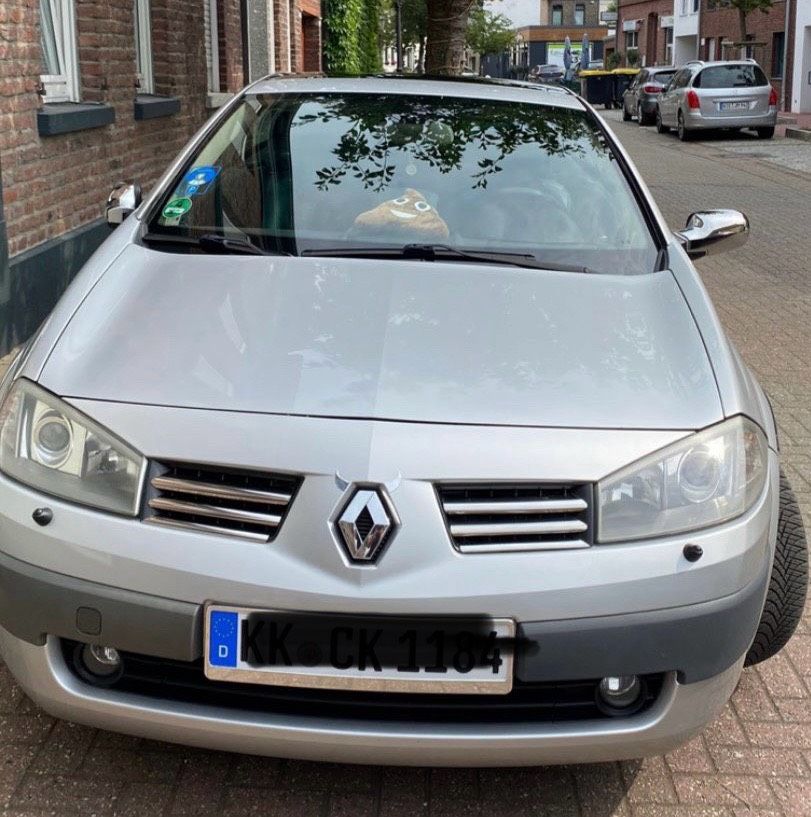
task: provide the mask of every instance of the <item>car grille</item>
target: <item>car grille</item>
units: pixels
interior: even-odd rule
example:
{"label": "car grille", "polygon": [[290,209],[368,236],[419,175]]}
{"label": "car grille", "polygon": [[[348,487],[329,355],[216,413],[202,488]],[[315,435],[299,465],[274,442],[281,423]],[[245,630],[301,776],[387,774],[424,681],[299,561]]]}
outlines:
{"label": "car grille", "polygon": [[496,484],[438,485],[437,491],[450,536],[455,547],[462,553],[484,553],[582,548],[590,546],[592,527],[592,488],[589,484],[573,485],[516,483],[512,484]]}
{"label": "car grille", "polygon": [[152,468],[147,499],[146,523],[213,533],[260,542],[272,541],[280,529],[288,510],[301,483],[301,477],[186,463],[154,463]]}
{"label": "car grille", "polygon": [[[442,722],[487,723],[534,722],[567,722],[617,717],[617,713],[607,713],[598,706],[596,695],[599,679],[556,682],[524,683],[516,679],[513,690],[508,695],[460,695],[351,692],[212,681],[205,677],[201,658],[193,663],[122,652],[124,670],[120,679],[105,688],[166,701],[211,706],[267,714],[380,722],[433,723]],[[662,673],[641,676],[644,691],[642,700],[626,717],[636,715],[650,708],[661,693],[665,677]],[[68,666],[74,674],[86,683],[86,677],[76,670],[77,642],[62,640],[63,655]]]}

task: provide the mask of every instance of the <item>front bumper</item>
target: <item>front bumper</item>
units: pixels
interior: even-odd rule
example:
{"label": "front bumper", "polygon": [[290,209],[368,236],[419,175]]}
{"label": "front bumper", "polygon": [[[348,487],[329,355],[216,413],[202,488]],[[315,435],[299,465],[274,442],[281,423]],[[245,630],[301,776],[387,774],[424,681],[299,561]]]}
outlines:
{"label": "front bumper", "polygon": [[[639,613],[543,621],[524,621],[518,623],[518,635],[525,645],[516,656],[515,676],[523,682],[565,681],[617,675],[677,672],[681,682],[692,684],[719,675],[733,665],[749,648],[762,611],[769,575],[768,564],[765,560],[759,577],[738,592],[707,602]],[[17,639],[36,645],[45,645],[49,636],[112,646],[124,651],[183,661],[194,661],[202,656],[203,606],[79,580],[29,565],[0,553],[0,626]]]}
{"label": "front bumper", "polygon": [[594,762],[637,757],[665,752],[687,740],[720,712],[734,690],[740,674],[742,659],[716,677],[683,686],[671,672],[655,705],[640,716],[575,723],[523,724],[397,724],[351,720],[267,715],[263,713],[227,711],[215,707],[164,702],[150,698],[88,686],[76,678],[66,666],[56,638],[49,638],[44,646],[30,645],[0,628],[0,649],[13,675],[35,702],[56,716],[98,727],[153,739],[236,752],[338,762],[413,765],[505,766]]}

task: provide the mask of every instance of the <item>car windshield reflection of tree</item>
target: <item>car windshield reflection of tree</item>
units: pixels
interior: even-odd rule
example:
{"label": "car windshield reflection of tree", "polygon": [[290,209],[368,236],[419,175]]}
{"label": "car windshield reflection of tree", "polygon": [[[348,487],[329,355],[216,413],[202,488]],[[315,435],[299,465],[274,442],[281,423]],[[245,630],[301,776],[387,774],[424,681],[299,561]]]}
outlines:
{"label": "car windshield reflection of tree", "polygon": [[398,159],[410,159],[424,163],[444,174],[461,169],[465,152],[472,147],[480,152],[477,171],[471,177],[471,188],[486,188],[489,180],[503,169],[504,160],[522,146],[533,145],[547,155],[584,153],[580,140],[588,139],[595,150],[609,152],[601,134],[589,126],[580,112],[536,106],[462,100],[380,99],[347,96],[342,98],[320,98],[318,111],[301,115],[293,122],[294,126],[345,121],[348,127],[333,151],[337,163],[316,170],[317,187],[323,190],[338,184],[349,174],[360,180],[367,189],[381,191],[390,184],[396,172]]}

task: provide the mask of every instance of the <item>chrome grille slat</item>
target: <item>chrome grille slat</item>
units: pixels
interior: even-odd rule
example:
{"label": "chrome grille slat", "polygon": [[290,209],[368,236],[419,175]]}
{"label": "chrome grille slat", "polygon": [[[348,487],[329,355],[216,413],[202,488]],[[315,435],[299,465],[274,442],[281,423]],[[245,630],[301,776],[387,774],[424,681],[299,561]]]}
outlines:
{"label": "chrome grille slat", "polygon": [[517,553],[545,550],[590,548],[592,540],[591,486],[587,484],[495,483],[437,485],[437,493],[450,538],[460,553]]}
{"label": "chrome grille slat", "polygon": [[276,536],[303,480],[296,476],[189,463],[153,463],[146,505],[147,513],[145,521],[164,526],[205,533],[211,533],[258,542],[268,542]]}
{"label": "chrome grille slat", "polygon": [[578,498],[574,499],[525,501],[464,502],[443,502],[443,508],[448,515],[476,514],[532,514],[555,513],[586,510],[588,506],[584,499]]}
{"label": "chrome grille slat", "polygon": [[232,486],[223,486],[197,481],[162,476],[158,476],[151,479],[151,483],[157,490],[240,501],[268,504],[287,505],[291,498],[290,494],[279,493]]}
{"label": "chrome grille slat", "polygon": [[562,541],[544,541],[542,546],[535,542],[516,542],[506,541],[495,544],[458,545],[458,550],[463,553],[494,553],[527,552],[542,550],[563,550],[589,548],[589,543],[582,540],[564,540]]}
{"label": "chrome grille slat", "polygon": [[554,534],[581,533],[587,530],[588,526],[584,522],[577,520],[567,521],[510,523],[481,524],[477,523],[465,524],[454,524],[450,526],[451,534],[455,537],[496,536],[518,536],[538,534]]}
{"label": "chrome grille slat", "polygon": [[267,542],[267,537],[265,534],[248,532],[234,529],[230,529],[220,526],[210,525],[160,517],[149,517],[144,521],[151,524],[198,532],[214,533],[219,535],[245,539],[250,541],[261,542]]}
{"label": "chrome grille slat", "polygon": [[149,507],[155,510],[169,511],[176,513],[186,513],[234,521],[251,523],[276,527],[281,521],[281,516],[260,513],[185,501],[159,498],[149,500]]}

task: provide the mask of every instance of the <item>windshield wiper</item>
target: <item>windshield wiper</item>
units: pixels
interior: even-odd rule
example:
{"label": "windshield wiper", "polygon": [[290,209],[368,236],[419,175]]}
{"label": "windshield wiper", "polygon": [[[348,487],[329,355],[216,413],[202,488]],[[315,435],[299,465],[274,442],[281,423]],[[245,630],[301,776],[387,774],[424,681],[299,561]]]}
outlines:
{"label": "windshield wiper", "polygon": [[170,245],[194,248],[198,248],[208,253],[217,254],[285,255],[287,253],[277,253],[265,251],[248,240],[214,233],[197,236],[174,235],[170,234],[147,232],[142,236],[142,240],[146,243]]}
{"label": "windshield wiper", "polygon": [[585,266],[564,264],[555,262],[541,263],[533,254],[502,251],[484,251],[460,249],[444,244],[433,243],[427,244],[412,243],[401,246],[383,247],[360,247],[312,249],[302,251],[301,256],[325,257],[372,258],[388,259],[393,258],[411,259],[427,261],[464,260],[476,263],[484,263],[550,271],[589,273],[594,271]]}

